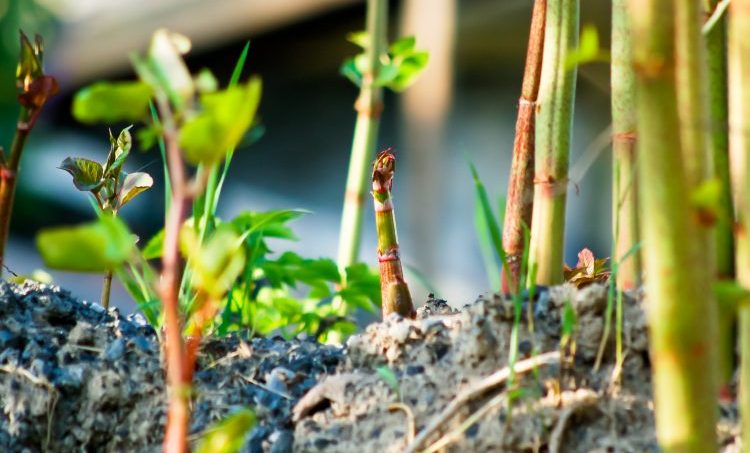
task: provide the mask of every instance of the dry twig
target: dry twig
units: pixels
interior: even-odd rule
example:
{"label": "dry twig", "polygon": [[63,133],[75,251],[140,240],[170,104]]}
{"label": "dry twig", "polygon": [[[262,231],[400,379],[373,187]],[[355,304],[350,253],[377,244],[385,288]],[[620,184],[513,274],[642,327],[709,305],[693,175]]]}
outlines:
{"label": "dry twig", "polygon": [[[505,367],[471,385],[470,387],[460,393],[436,416],[427,425],[405,449],[403,453],[414,453],[424,442],[428,437],[438,429],[441,425],[452,417],[462,405],[476,397],[501,384],[507,380],[511,374],[511,367]],[[560,353],[555,351],[536,356],[525,360],[519,361],[515,364],[513,372],[517,374],[528,372],[540,366],[552,365],[558,363],[560,359]]]}

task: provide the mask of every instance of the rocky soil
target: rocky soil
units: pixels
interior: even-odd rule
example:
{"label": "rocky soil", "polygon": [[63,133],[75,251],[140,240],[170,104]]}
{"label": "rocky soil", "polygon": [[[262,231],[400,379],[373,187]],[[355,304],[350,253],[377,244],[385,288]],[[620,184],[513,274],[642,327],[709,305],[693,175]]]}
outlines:
{"label": "rocky soil", "polygon": [[[624,367],[614,371],[614,334],[606,344],[600,368],[593,368],[603,331],[607,289],[596,285],[580,290],[566,286],[542,290],[529,311],[525,301],[519,331],[520,363],[554,350],[562,354],[538,367],[536,372],[521,373],[471,397],[449,414],[440,414],[456,396],[507,365],[514,311],[512,302],[497,297],[481,298],[456,313],[442,301],[431,300],[420,310],[417,321],[392,317],[351,338],[344,349],[320,344],[302,337],[289,341],[278,338],[245,340],[234,336],[206,341],[196,375],[191,441],[196,441],[207,427],[239,407],[252,406],[260,422],[247,436],[243,452],[394,452],[429,449],[448,451],[657,452],[653,423],[646,322],[639,298],[624,298]],[[0,282],[0,451],[159,451],[165,420],[165,388],[161,364],[163,359],[156,332],[138,315],[126,316],[77,300],[59,288],[29,283],[18,286]],[[722,406],[718,432],[724,452],[738,451],[736,406]],[[561,349],[561,321],[567,301],[578,317],[574,340]],[[423,439],[418,434],[439,419],[442,423],[434,433]]]}

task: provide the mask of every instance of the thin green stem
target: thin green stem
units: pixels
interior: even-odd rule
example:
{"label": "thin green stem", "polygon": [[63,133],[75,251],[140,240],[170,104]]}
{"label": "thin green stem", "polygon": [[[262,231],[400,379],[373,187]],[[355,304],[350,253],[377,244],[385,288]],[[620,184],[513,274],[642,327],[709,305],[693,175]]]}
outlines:
{"label": "thin green stem", "polygon": [[400,248],[398,243],[394,207],[391,193],[395,168],[395,157],[387,150],[379,154],[373,166],[372,185],[378,244],[378,259],[380,272],[383,319],[395,312],[402,316],[414,318],[416,314],[408,287],[404,279],[400,256]]}
{"label": "thin green stem", "polygon": [[8,239],[14,198],[21,158],[26,141],[30,131],[30,126],[28,122],[31,114],[27,108],[22,107],[20,111],[15,134],[10,150],[10,154],[6,163],[0,163],[0,276],[2,273],[4,262],[5,249]]}
{"label": "thin green stem", "polygon": [[646,283],[649,302],[650,343],[657,438],[662,452],[704,452],[716,450],[716,397],[715,317],[716,305],[709,287],[709,274],[695,264],[703,262],[701,242],[696,240],[699,234],[688,196],[694,188],[690,183],[682,149],[677,93],[675,51],[675,5],[683,5],[689,2],[667,2],[660,0],[631,0],[629,4],[633,42],[633,59],[636,76],[637,129],[639,136],[637,144],[641,210],[640,225],[644,240],[644,264],[650,276]]}
{"label": "thin green stem", "polygon": [[[732,169],[736,171],[733,182],[737,213],[738,224],[736,230],[736,272],[738,281],[745,289],[750,289],[750,42],[747,38],[747,31],[750,27],[750,0],[733,0],[729,9],[728,40],[729,96],[730,154]],[[740,307],[739,312],[740,377],[739,390],[739,401],[743,438],[743,445],[750,445],[750,308],[747,304]]]}
{"label": "thin green stem", "polygon": [[[612,5],[611,86],[613,173],[613,197],[612,201],[613,229],[616,231],[612,257],[613,262],[639,242],[637,193],[638,189],[638,181],[636,170],[635,142],[636,138],[635,95],[635,79],[631,59],[632,47],[629,23],[626,7],[627,0],[614,0]],[[641,265],[640,254],[636,254],[631,260],[619,267],[616,277],[617,286],[621,289],[632,289],[640,285]]]}
{"label": "thin green stem", "polygon": [[548,4],[545,31],[544,53],[536,119],[536,145],[533,212],[530,251],[530,266],[537,266],[536,284],[557,284],[563,281],[563,255],[565,208],[568,177],[569,154],[577,69],[566,69],[566,57],[578,44],[579,0],[550,0]]}
{"label": "thin green stem", "polygon": [[375,151],[382,107],[382,89],[374,84],[381,66],[380,57],[385,50],[387,26],[388,5],[386,0],[367,0],[367,31],[369,42],[365,52],[368,69],[363,73],[360,93],[354,107],[358,113],[355,128],[345,193],[339,239],[338,256],[338,265],[343,276],[346,269],[357,261],[360,246],[363,210],[363,206],[367,191],[367,178],[370,161]]}

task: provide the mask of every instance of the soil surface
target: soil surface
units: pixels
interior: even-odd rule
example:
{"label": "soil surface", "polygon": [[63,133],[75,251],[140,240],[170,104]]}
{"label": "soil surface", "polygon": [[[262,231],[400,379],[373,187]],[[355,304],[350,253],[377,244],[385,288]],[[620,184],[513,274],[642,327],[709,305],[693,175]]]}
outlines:
{"label": "soil surface", "polygon": [[[344,348],[322,345],[302,336],[288,342],[280,338],[244,340],[237,335],[205,341],[196,373],[191,442],[197,440],[206,428],[235,409],[247,406],[255,408],[259,423],[247,436],[243,452],[402,452],[414,437],[437,419],[444,421],[437,430],[420,441],[419,449],[443,447],[444,451],[657,452],[652,408],[646,322],[640,296],[624,298],[623,368],[616,373],[614,333],[605,345],[601,367],[593,370],[604,327],[606,287],[594,284],[580,291],[570,286],[541,289],[530,308],[525,300],[519,328],[519,364],[552,350],[562,354],[531,373],[521,373],[469,399],[449,415],[440,414],[456,396],[506,366],[514,317],[513,302],[497,297],[484,297],[456,312],[443,301],[431,300],[419,310],[418,320],[405,320],[395,315],[350,338]],[[0,284],[0,451],[160,451],[165,419],[165,387],[162,366],[163,358],[157,334],[140,315],[125,315],[77,300],[55,286]],[[717,428],[723,452],[740,452],[736,405],[721,406],[721,418]],[[574,338],[561,349],[561,324],[566,305],[577,314]]]}

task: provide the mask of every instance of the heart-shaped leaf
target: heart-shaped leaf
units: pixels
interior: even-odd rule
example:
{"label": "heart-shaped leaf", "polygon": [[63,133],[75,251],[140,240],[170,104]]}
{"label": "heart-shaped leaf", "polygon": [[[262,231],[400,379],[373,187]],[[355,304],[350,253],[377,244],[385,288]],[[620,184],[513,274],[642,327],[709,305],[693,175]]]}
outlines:
{"label": "heart-shaped leaf", "polygon": [[122,264],[130,257],[135,245],[135,238],[121,220],[112,216],[104,216],[95,222],[69,227],[61,227],[42,230],[37,237],[37,246],[46,265],[52,268],[74,271],[91,272],[98,272],[113,269]]}
{"label": "heart-shaped leaf", "polygon": [[113,123],[121,121],[139,121],[145,118],[147,114],[152,93],[151,87],[142,82],[99,82],[82,89],[75,96],[73,101],[72,112],[74,116],[78,121],[89,124],[96,123]]}
{"label": "heart-shaped leaf", "polygon": [[180,143],[187,161],[193,164],[210,164],[217,163],[226,156],[227,150],[232,149],[238,144],[252,123],[260,100],[262,82],[257,78],[252,78],[244,85],[240,85],[213,93],[208,93],[201,96],[203,111],[186,122],[180,133]]}
{"label": "heart-shaped leaf", "polygon": [[59,168],[68,172],[73,176],[73,182],[76,188],[81,191],[90,191],[95,192],[99,190],[103,182],[103,168],[99,163],[88,159],[77,157],[67,157],[61,164]]}
{"label": "heart-shaped leaf", "polygon": [[242,245],[242,239],[230,224],[226,224],[219,227],[198,251],[190,250],[194,265],[194,271],[193,286],[202,290],[211,295],[221,297],[228,291],[244,269],[246,258],[245,249]]}
{"label": "heart-shaped leaf", "polygon": [[126,175],[119,192],[119,206],[123,206],[139,194],[149,189],[153,184],[153,180],[151,176],[144,172],[135,172]]}

